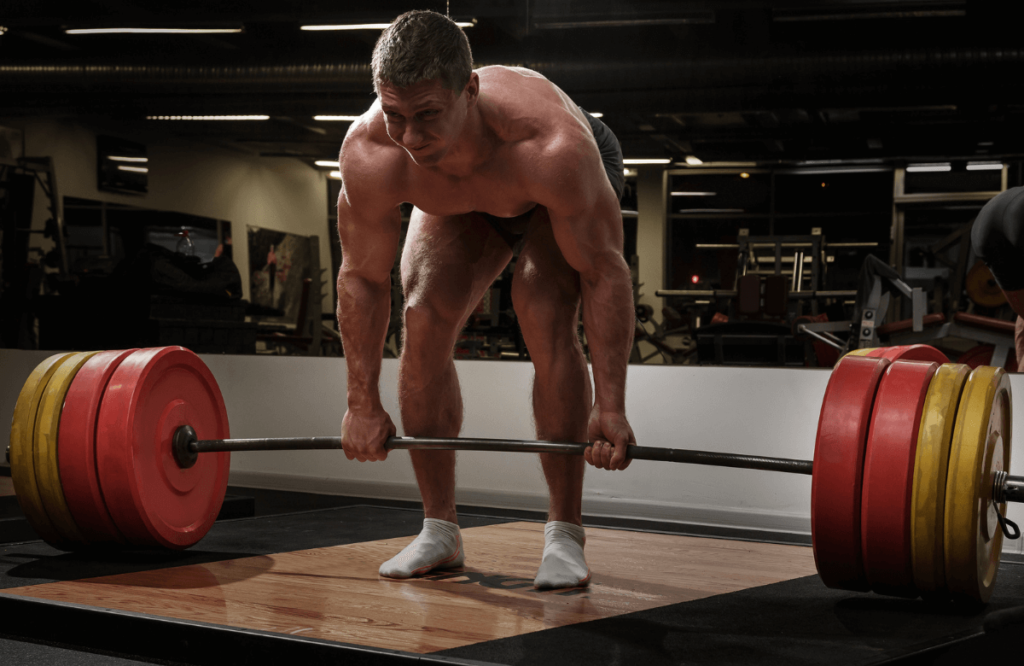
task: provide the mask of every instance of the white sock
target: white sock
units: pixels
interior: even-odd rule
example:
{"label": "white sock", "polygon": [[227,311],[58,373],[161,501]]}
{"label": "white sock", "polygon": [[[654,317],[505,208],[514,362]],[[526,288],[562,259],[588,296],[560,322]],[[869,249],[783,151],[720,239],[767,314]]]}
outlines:
{"label": "white sock", "polygon": [[550,521],[545,525],[545,544],[542,560],[534,582],[534,587],[538,589],[566,588],[588,585],[590,578],[590,571],[584,556],[585,533],[583,527],[568,522]]}
{"label": "white sock", "polygon": [[460,530],[457,524],[437,519],[425,518],[422,530],[418,536],[397,555],[380,566],[379,576],[402,579],[422,575],[434,569],[446,569],[462,566],[465,561]]}

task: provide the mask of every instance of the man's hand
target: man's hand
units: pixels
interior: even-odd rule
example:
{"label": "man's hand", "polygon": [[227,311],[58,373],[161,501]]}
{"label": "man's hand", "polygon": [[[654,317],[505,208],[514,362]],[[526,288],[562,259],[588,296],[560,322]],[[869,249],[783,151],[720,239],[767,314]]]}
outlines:
{"label": "man's hand", "polygon": [[361,462],[372,461],[384,461],[387,457],[388,453],[384,446],[387,439],[394,436],[397,432],[396,428],[387,412],[379,408],[374,410],[355,412],[347,410],[344,416],[341,430],[342,444],[346,457],[350,460],[356,459]]}
{"label": "man's hand", "polygon": [[636,444],[634,434],[624,414],[616,412],[602,412],[596,404],[592,411],[588,427],[588,438],[592,445],[584,451],[584,457],[587,462],[598,468],[610,470],[625,470],[632,460],[626,457],[627,447]]}

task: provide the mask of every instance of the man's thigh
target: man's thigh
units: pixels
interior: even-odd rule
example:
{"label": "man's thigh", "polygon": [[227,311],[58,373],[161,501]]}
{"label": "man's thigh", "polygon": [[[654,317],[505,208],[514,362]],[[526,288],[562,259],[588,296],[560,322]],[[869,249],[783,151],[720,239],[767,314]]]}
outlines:
{"label": "man's thigh", "polygon": [[455,216],[433,216],[414,208],[401,259],[401,273],[406,301],[415,305],[424,303],[451,315],[462,322],[513,256],[510,247],[480,215],[474,213]]}
{"label": "man's thigh", "polygon": [[517,261],[513,285],[513,298],[518,301],[517,309],[549,302],[562,307],[576,303],[579,298],[579,273],[569,265],[556,242],[546,207],[538,206],[527,227],[520,254]]}

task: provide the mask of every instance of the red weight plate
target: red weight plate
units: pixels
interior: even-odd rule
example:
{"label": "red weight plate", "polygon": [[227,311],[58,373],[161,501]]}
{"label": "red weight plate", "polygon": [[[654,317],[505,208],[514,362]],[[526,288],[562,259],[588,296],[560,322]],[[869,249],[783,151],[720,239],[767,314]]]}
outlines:
{"label": "red weight plate", "polygon": [[114,523],[106,506],[97,475],[96,452],[96,429],[101,400],[108,383],[115,370],[134,350],[117,350],[98,353],[82,366],[68,390],[63,406],[58,434],[58,461],[62,488],[70,511],[86,543],[91,545],[126,542]]}
{"label": "red weight plate", "polygon": [[885,358],[891,361],[903,360],[908,361],[920,361],[933,362],[941,364],[950,362],[948,357],[944,353],[929,345],[917,344],[909,345],[876,348],[867,352],[866,356],[872,357]]}
{"label": "red weight plate", "polygon": [[824,397],[819,419],[814,456],[811,497],[811,520],[814,558],[821,580],[829,587],[861,591],[869,589],[863,566],[861,546],[861,482],[866,441],[875,394],[882,376],[889,364],[888,359],[849,355],[841,360],[831,375]]}
{"label": "red weight plate", "polygon": [[862,495],[861,541],[865,570],[871,589],[879,593],[903,596],[917,596],[912,567],[912,541],[911,519],[914,470],[919,430],[929,385],[939,365],[934,362],[894,361],[883,376],[876,396],[865,453]]}
{"label": "red weight plate", "polygon": [[199,541],[212,526],[220,509],[226,490],[230,458],[228,453],[201,454],[193,467],[182,470],[175,461],[172,450],[172,435],[182,425],[192,425],[200,439],[223,439],[229,437],[228,421],[222,396],[213,375],[197,355],[181,346],[138,350],[124,360],[111,377],[100,406],[97,457],[100,483],[107,506],[115,523],[127,540],[135,545],[186,548]]}
{"label": "red weight plate", "polygon": [[[994,352],[994,347],[991,345],[977,345],[962,354],[956,362],[966,365],[972,369],[982,366],[990,366]],[[1003,368],[1008,372],[1017,372],[1018,366],[1014,348],[1010,350]]]}

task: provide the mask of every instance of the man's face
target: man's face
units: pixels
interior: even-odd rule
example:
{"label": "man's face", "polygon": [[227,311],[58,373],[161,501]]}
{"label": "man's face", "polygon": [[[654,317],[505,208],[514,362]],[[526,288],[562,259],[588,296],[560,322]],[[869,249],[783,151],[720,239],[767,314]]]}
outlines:
{"label": "man's face", "polygon": [[416,83],[406,88],[398,88],[386,82],[379,83],[379,95],[389,137],[405,149],[416,164],[426,166],[437,164],[447,153],[460,134],[466,115],[465,96],[444,88],[439,78]]}

